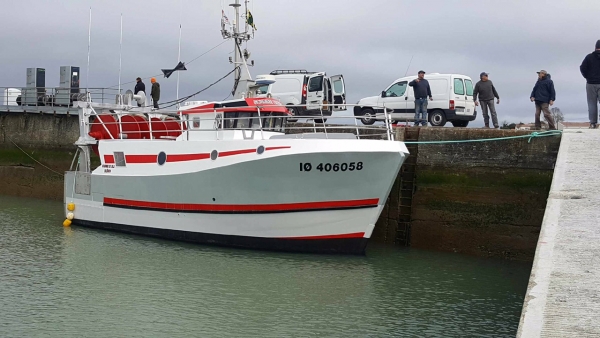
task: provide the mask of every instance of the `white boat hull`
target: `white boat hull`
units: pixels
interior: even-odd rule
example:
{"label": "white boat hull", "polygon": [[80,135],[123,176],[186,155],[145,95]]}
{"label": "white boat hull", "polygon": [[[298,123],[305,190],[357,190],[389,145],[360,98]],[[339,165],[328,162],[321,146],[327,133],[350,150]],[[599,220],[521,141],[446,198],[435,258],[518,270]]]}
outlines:
{"label": "white boat hull", "polygon": [[[248,248],[330,253],[363,253],[401,165],[407,153],[404,145],[400,142],[357,140],[252,140],[244,141],[245,149],[234,149],[240,142],[219,141],[220,149],[213,149],[215,142],[197,141],[178,142],[172,141],[116,141],[101,142],[99,149],[104,164],[86,177],[74,172],[67,173],[65,181],[65,203],[75,203],[74,224],[178,240]],[[123,152],[127,162],[124,167],[116,167],[111,157],[116,151]],[[168,158],[162,165],[157,163],[157,148],[166,153]],[[197,154],[210,154],[215,150],[220,154],[214,160]],[[261,148],[270,150],[259,153],[251,150]]]}

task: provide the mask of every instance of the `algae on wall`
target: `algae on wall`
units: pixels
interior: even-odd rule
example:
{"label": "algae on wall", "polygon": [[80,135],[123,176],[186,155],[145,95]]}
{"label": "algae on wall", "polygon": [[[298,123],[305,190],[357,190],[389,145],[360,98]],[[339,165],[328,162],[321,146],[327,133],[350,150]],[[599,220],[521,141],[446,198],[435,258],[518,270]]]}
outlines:
{"label": "algae on wall", "polygon": [[[415,177],[403,177],[403,169],[400,173],[372,236],[377,241],[399,244],[398,234],[409,233],[409,244],[413,247],[522,260],[532,260],[544,215],[547,197],[551,185],[554,165],[560,143],[560,137],[535,138],[530,141],[526,138],[487,142],[459,143],[442,143],[446,141],[507,137],[530,134],[526,131],[453,128],[421,128],[418,132],[418,141],[442,141],[440,144],[420,144],[415,156],[416,172]],[[414,180],[414,192],[409,206],[398,198],[399,189],[409,186],[407,180]],[[408,228],[399,218],[399,213],[406,213],[409,207],[411,218]],[[402,140],[407,131],[399,129],[396,138]]]}
{"label": "algae on wall", "polygon": [[523,260],[532,260],[545,210],[546,202],[552,179],[552,171],[516,169],[505,170],[501,169],[479,168],[461,169],[461,173],[452,173],[446,168],[422,168],[417,179],[417,189],[414,200],[411,246],[472,254],[480,256],[492,256]]}

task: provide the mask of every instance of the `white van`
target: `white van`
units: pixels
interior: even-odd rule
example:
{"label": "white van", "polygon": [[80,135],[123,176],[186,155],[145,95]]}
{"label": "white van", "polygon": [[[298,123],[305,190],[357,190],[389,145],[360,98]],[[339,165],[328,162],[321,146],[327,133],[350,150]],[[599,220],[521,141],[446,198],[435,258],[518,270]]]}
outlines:
{"label": "white van", "polygon": [[[449,121],[456,127],[465,127],[477,117],[473,97],[473,84],[471,78],[465,75],[455,74],[444,74],[432,73],[424,75],[430,85],[433,100],[428,102],[428,121],[433,126],[443,126]],[[354,108],[354,116],[362,116],[361,120],[363,124],[370,125],[377,120],[384,120],[384,106],[391,114],[391,120],[413,122],[415,113],[414,92],[413,88],[407,85],[417,77],[415,75],[398,79],[386,88],[380,95],[361,99]]]}
{"label": "white van", "polygon": [[[345,86],[343,76],[339,75],[328,77],[325,72],[309,72],[305,70],[275,70],[270,73],[274,79],[273,83],[263,85],[257,90],[256,97],[265,97],[269,94],[285,105],[290,106],[296,106],[303,105],[300,107],[288,107],[294,116],[331,116],[333,111],[345,110],[345,106],[322,106],[322,104],[346,104]],[[315,122],[321,123],[327,119],[315,119]],[[295,120],[288,118],[288,121],[294,122]]]}

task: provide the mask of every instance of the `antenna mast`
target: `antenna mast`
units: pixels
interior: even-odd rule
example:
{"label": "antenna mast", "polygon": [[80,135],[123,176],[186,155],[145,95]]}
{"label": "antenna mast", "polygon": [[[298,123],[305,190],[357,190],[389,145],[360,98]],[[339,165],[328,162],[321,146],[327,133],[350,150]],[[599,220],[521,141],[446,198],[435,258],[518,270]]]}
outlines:
{"label": "antenna mast", "polygon": [[[235,3],[228,5],[234,8],[235,15],[232,30],[228,30],[225,24],[226,20],[225,15],[222,19],[222,35],[224,39],[232,39],[234,42],[234,58],[229,60],[234,66],[236,68],[240,67],[235,73],[233,96],[236,99],[246,97],[249,85],[254,83],[249,71],[247,61],[250,55],[250,54],[246,49],[242,50],[240,45],[245,41],[249,40],[253,37],[248,33],[249,27],[247,19],[244,25],[244,32],[240,32],[240,0],[235,0]],[[247,6],[248,0],[245,0],[246,17],[248,14]]]}
{"label": "antenna mast", "polygon": [[[181,41],[182,27],[180,23],[179,32],[179,38],[178,57],[178,62],[180,62],[181,58]],[[178,71],[177,74],[177,78],[176,97],[178,101],[179,99],[179,93],[180,75],[181,71]],[[179,109],[179,103],[177,106],[177,109]]]}
{"label": "antenna mast", "polygon": [[119,82],[118,94],[121,94],[121,81],[122,61],[122,50],[123,30],[123,17],[121,12],[120,21],[120,41],[119,60],[119,79],[118,84]]}
{"label": "antenna mast", "polygon": [[89,92],[89,73],[90,57],[91,37],[91,33],[92,13],[92,9],[90,6],[89,15],[89,20],[88,39],[88,46],[87,65],[87,69],[86,82],[87,92]]}

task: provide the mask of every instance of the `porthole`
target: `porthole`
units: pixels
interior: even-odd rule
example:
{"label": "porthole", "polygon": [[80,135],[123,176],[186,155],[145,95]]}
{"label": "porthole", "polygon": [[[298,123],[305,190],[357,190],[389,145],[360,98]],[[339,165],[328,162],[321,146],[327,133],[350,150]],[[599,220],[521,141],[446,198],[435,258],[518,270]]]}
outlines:
{"label": "porthole", "polygon": [[158,165],[163,165],[166,161],[166,159],[167,157],[165,152],[160,152],[157,157],[157,161]]}
{"label": "porthole", "polygon": [[257,150],[257,154],[259,154],[259,155],[263,153],[264,153],[265,150],[264,145],[263,147],[262,145],[258,147]]}
{"label": "porthole", "polygon": [[211,160],[216,160],[218,157],[218,151],[214,150],[211,153],[210,158],[211,156]]}

